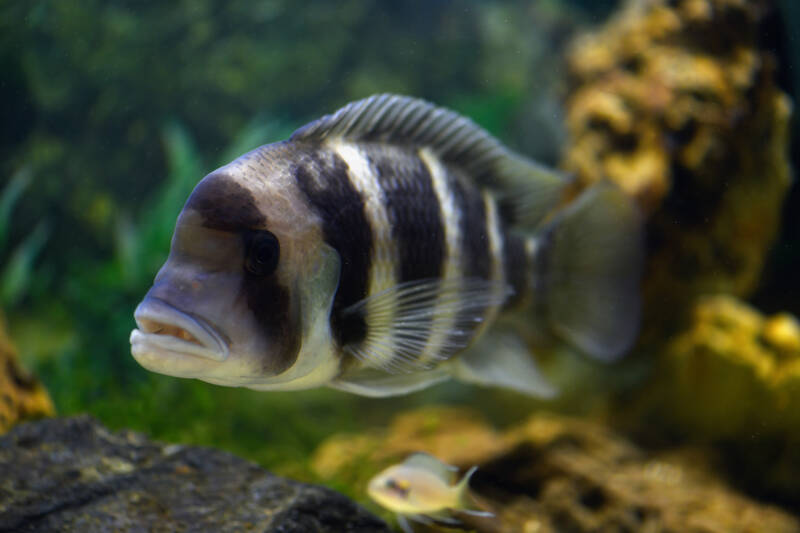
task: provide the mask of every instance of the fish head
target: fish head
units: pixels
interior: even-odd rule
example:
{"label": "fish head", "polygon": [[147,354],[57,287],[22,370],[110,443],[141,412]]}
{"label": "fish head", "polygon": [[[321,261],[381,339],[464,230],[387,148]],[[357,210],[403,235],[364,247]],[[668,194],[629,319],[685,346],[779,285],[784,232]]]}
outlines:
{"label": "fish head", "polygon": [[417,514],[432,513],[451,507],[452,491],[449,487],[434,475],[424,470],[403,465],[395,465],[384,470],[371,479],[367,488],[367,492],[371,499],[383,507],[397,513],[404,514]]}
{"label": "fish head", "polygon": [[371,499],[383,507],[392,511],[401,513],[414,507],[411,501],[411,481],[401,470],[396,467],[390,467],[372,478],[368,484],[367,492]]}
{"label": "fish head", "polygon": [[[236,161],[210,174],[198,183],[178,217],[168,258],[157,274],[152,286],[133,314],[137,324],[130,337],[132,356],[143,366],[152,371],[174,376],[200,379],[216,384],[257,388],[290,388],[315,371],[314,361],[300,360],[303,336],[312,326],[314,317],[325,313],[318,310],[335,292],[338,263],[333,266],[322,245],[318,227],[302,210],[293,196],[289,181],[278,168],[257,168],[246,159]],[[318,281],[321,274],[326,279],[322,287]],[[306,378],[306,386],[316,386]]]}

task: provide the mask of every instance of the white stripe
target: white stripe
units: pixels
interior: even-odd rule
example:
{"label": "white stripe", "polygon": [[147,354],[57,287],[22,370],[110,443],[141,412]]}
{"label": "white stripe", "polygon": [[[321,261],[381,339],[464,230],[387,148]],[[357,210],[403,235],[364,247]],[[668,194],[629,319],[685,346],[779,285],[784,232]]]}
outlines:
{"label": "white stripe", "polygon": [[[491,263],[491,280],[499,282],[495,294],[497,302],[503,303],[504,299],[505,274],[503,262],[504,244],[503,235],[500,228],[500,221],[496,203],[491,195],[487,192],[483,192],[483,198],[485,209],[487,231],[489,243],[489,251]],[[477,338],[492,322],[499,312],[500,306],[494,306],[486,310],[486,314],[483,322],[476,332],[474,338]]]}
{"label": "white stripe", "polygon": [[528,294],[525,295],[526,299],[535,296],[536,271],[534,273],[536,262],[536,254],[539,249],[539,242],[535,237],[530,237],[525,240],[525,285],[527,288]]}
{"label": "white stripe", "polygon": [[527,294],[525,296],[526,302],[530,302],[531,299],[535,297],[535,287],[534,283],[536,282],[535,275],[535,257],[538,250],[539,242],[536,238],[531,237],[526,239],[525,244],[525,254],[526,264],[525,269]]}
{"label": "white stripe", "polygon": [[[462,234],[461,229],[462,217],[459,209],[455,202],[454,195],[448,184],[447,171],[436,155],[427,148],[422,148],[418,154],[422,162],[428,169],[436,196],[439,204],[444,228],[446,248],[441,277],[445,280],[456,280],[463,277],[463,262],[461,250],[461,244]],[[455,324],[458,312],[442,312],[441,296],[432,315],[440,327],[431,328],[426,347],[420,360],[423,364],[436,358],[450,335],[450,331]],[[452,310],[452,303],[448,307]]]}
{"label": "white stripe", "polygon": [[[372,253],[367,296],[374,295],[398,284],[396,269],[399,262],[399,255],[396,244],[392,236],[392,229],[387,212],[384,192],[372,170],[368,160],[356,145],[339,140],[330,140],[327,145],[344,160],[349,168],[348,175],[352,184],[365,200],[365,213],[372,232]],[[367,301],[367,319],[369,330],[364,343],[391,341],[391,333],[396,306],[387,309],[382,307],[380,314],[383,319],[370,321],[380,315],[373,312],[372,305]],[[375,350],[388,356],[386,361],[378,361],[378,366],[389,363],[394,350]]]}

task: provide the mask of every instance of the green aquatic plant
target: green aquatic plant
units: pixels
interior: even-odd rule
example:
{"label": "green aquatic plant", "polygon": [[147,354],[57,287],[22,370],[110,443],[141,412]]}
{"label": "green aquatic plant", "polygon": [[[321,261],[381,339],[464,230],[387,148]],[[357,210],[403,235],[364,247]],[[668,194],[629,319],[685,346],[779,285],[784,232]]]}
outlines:
{"label": "green aquatic plant", "polygon": [[41,220],[24,239],[12,249],[8,245],[10,239],[12,216],[13,209],[32,181],[32,174],[26,166],[15,173],[0,194],[0,308],[8,309],[18,302],[25,294],[29,286],[35,262],[48,238],[50,229],[47,220]]}
{"label": "green aquatic plant", "polygon": [[[78,342],[64,353],[57,355],[51,366],[66,365],[64,371],[78,373],[84,370],[103,378],[88,381],[86,389],[66,388],[64,401],[70,405],[80,405],[80,398],[97,391],[140,380],[146,375],[130,357],[127,339],[133,325],[133,311],[137,302],[146,291],[158,269],[167,257],[175,221],[188,195],[202,176],[220,164],[233,152],[246,151],[284,134],[285,127],[282,122],[260,118],[237,135],[228,147],[220,152],[220,159],[209,161],[203,158],[192,136],[186,128],[176,121],[167,122],[161,131],[167,167],[165,177],[151,196],[143,201],[136,216],[121,207],[115,217],[114,239],[110,256],[104,261],[75,262],[69,266],[69,281],[63,289],[66,305],[76,318],[72,325]],[[56,390],[63,384],[59,378],[54,380]]]}
{"label": "green aquatic plant", "polygon": [[187,196],[203,173],[205,165],[202,161],[195,145],[186,129],[176,122],[170,122],[164,127],[162,136],[168,171],[164,180],[149,200],[145,202],[145,206],[136,222],[132,221],[131,216],[124,211],[117,216],[114,241],[115,265],[119,270],[120,279],[127,288],[134,290],[144,287],[166,255],[175,218]]}
{"label": "green aquatic plant", "polygon": [[288,136],[292,129],[281,121],[259,117],[249,123],[213,161],[205,161],[187,129],[178,122],[171,121],[164,126],[162,135],[168,170],[165,179],[147,202],[135,223],[128,213],[122,212],[117,217],[114,244],[114,262],[125,288],[142,292],[146,290],[154,274],[166,258],[176,218],[188,196],[200,178],[210,170],[220,166],[270,140],[275,140]]}

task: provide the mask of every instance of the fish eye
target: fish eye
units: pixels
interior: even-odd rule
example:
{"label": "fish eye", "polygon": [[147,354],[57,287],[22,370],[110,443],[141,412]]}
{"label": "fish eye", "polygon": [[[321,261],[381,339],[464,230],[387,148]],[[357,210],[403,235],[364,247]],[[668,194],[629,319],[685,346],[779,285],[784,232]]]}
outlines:
{"label": "fish eye", "polygon": [[269,231],[263,230],[249,231],[245,236],[246,257],[245,262],[245,267],[247,271],[256,276],[266,276],[273,273],[277,267],[280,253],[280,246],[277,237]]}
{"label": "fish eye", "polygon": [[409,493],[410,487],[410,483],[406,480],[396,480],[392,478],[386,480],[385,484],[387,488],[397,493],[401,496],[405,497]]}

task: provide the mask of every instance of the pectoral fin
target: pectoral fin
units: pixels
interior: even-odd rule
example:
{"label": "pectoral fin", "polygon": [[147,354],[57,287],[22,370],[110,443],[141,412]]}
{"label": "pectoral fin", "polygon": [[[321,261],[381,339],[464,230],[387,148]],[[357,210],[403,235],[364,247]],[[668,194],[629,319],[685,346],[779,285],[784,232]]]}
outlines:
{"label": "pectoral fin", "polygon": [[[500,306],[511,293],[507,284],[476,278],[447,279],[423,279],[399,284],[358,302],[343,311],[363,316],[367,326],[366,338],[354,344],[347,345],[343,348],[367,367],[393,374],[414,373],[430,369],[467,346],[477,325],[485,318],[487,308]],[[425,358],[419,357],[427,347],[427,340],[434,335],[446,339],[437,348],[436,352]]]}

